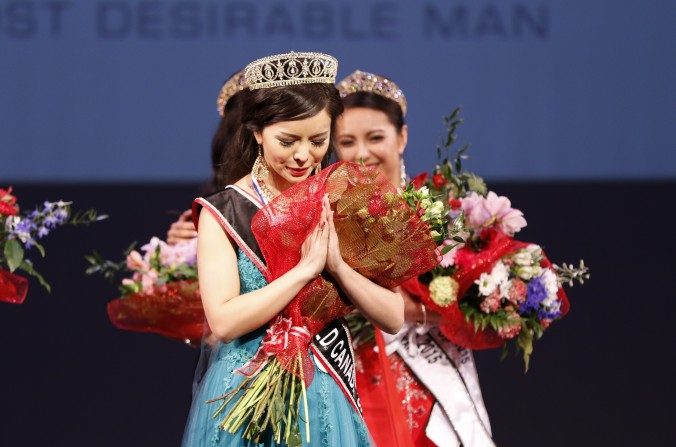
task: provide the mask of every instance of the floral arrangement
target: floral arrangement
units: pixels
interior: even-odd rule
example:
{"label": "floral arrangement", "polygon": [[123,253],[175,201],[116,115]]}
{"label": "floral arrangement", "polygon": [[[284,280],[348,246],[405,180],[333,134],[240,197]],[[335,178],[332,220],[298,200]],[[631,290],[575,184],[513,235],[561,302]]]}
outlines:
{"label": "floral arrangement", "polygon": [[126,251],[126,260],[119,262],[106,261],[96,252],[86,258],[91,266],[85,272],[89,274],[98,273],[113,281],[122,271],[129,275],[120,281],[119,289],[122,296],[109,302],[107,307],[109,318],[114,325],[120,329],[141,332],[151,332],[197,345],[203,334],[204,326],[204,315],[198,288],[196,262],[196,239],[174,245],[170,245],[154,236],[149,242],[141,247],[141,252],[134,250],[134,243]]}
{"label": "floral arrangement", "polygon": [[[463,169],[462,165],[468,145],[459,149],[451,161],[448,156],[438,164],[431,175],[423,173],[414,178],[404,191],[404,195],[428,194],[444,204],[441,220],[443,226],[456,230],[455,237],[437,238],[438,266],[417,280],[407,282],[406,288],[446,319],[440,330],[450,339],[460,346],[472,349],[484,349],[502,346],[506,349],[508,341],[515,340],[518,349],[522,351],[527,370],[533,348],[533,341],[541,337],[544,331],[552,322],[561,318],[567,313],[569,306],[567,298],[562,288],[563,284],[573,285],[575,281],[582,283],[589,278],[588,270],[581,260],[578,268],[565,264],[561,267],[551,264],[540,246],[517,241],[513,237],[528,224],[522,212],[512,207],[510,200],[489,190],[483,179]],[[441,158],[443,146],[448,154],[456,138],[456,131],[461,122],[458,108],[444,119],[448,132],[436,154]]]}
{"label": "floral arrangement", "polygon": [[[319,220],[325,195],[331,204],[342,257],[355,270],[383,286],[393,287],[430,269],[436,263],[434,242],[430,234],[430,228],[401,197],[385,177],[376,170],[348,162],[339,162],[278,195],[254,216],[251,227],[266,262],[266,279],[271,282],[293,268],[300,260],[300,249],[307,235]],[[237,388],[210,401],[220,403],[213,417],[224,416],[219,427],[234,434],[242,427],[245,439],[257,442],[269,429],[277,443],[299,446],[302,441],[298,420],[304,420],[306,441],[310,442],[310,416],[307,404],[306,390],[313,380],[314,368],[308,352],[313,337],[331,321],[347,314],[351,309],[331,279],[320,276],[304,286],[278,317],[272,320],[257,354],[238,371],[246,377]],[[431,201],[420,213],[433,216]],[[304,414],[301,418],[301,402]]]}
{"label": "floral arrangement", "polygon": [[26,251],[35,248],[43,258],[46,254],[45,249],[39,241],[48,235],[56,227],[66,225],[84,225],[107,218],[105,215],[99,215],[93,210],[73,213],[71,208],[72,202],[59,201],[55,202],[45,201],[41,207],[37,207],[27,214],[22,215],[11,187],[6,190],[0,188],[0,301],[17,304],[21,304],[25,299],[28,288],[28,283],[27,279],[13,272],[21,271],[36,278],[43,287],[51,292],[51,287],[42,275],[36,271],[31,260],[26,257]]}

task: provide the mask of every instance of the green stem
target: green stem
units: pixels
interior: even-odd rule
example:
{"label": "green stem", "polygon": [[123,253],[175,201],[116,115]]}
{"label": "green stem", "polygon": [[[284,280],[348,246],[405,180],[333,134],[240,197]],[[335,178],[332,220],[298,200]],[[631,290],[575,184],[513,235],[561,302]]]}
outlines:
{"label": "green stem", "polygon": [[296,378],[292,371],[291,376],[291,393],[288,408],[288,413],[285,430],[285,440],[289,440],[288,439],[290,432],[291,426],[294,421],[292,421],[292,409],[294,400],[295,392],[295,382]]}
{"label": "green stem", "polygon": [[300,381],[303,398],[304,406],[304,410],[306,418],[305,417],[306,434],[307,442],[310,443],[310,429],[309,418],[310,418],[309,414],[307,396],[306,387],[304,381],[304,375],[303,370],[301,352],[298,355],[298,365],[300,372],[301,379],[301,383]]}

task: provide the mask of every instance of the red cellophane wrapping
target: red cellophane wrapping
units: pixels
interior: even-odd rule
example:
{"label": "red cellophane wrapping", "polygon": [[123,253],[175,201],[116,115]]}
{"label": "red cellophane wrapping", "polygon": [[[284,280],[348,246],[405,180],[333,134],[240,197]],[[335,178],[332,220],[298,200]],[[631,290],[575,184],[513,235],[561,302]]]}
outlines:
{"label": "red cellophane wrapping", "polygon": [[197,280],[182,280],[168,283],[162,286],[155,287],[152,293],[138,293],[129,295],[110,301],[107,306],[107,310],[110,321],[119,329],[138,332],[149,332],[199,345],[205,328],[205,318],[199,291]]}
{"label": "red cellophane wrapping", "polygon": [[[410,209],[389,181],[375,170],[352,163],[342,162],[333,165],[307,180],[288,189],[274,199],[253,217],[252,229],[267,264],[269,281],[275,280],[299,263],[301,245],[317,224],[321,216],[323,195],[327,193],[334,215],[334,220],[342,257],[353,269],[382,286],[390,288],[431,269],[436,263],[434,242],[431,238],[429,227],[417,217],[414,210]],[[318,333],[327,323],[346,314],[351,308],[328,277],[320,276],[306,285],[286,307],[281,316],[290,319],[292,326],[305,328],[310,335],[305,337],[291,336],[285,350],[273,354],[286,370],[293,373],[293,363],[300,354],[302,361],[302,376],[307,386],[312,380],[313,368],[307,352],[311,337]],[[250,374],[260,367],[260,361],[254,360],[247,368]]]}
{"label": "red cellophane wrapping", "polygon": [[12,273],[1,268],[0,269],[0,302],[4,302],[14,304],[21,304],[24,302],[28,288],[28,282],[26,278]]}
{"label": "red cellophane wrapping", "polygon": [[[499,231],[491,229],[482,233],[483,247],[477,251],[467,246],[460,248],[457,253],[455,259],[456,271],[452,277],[458,282],[458,300],[445,307],[439,306],[431,300],[429,290],[416,277],[408,281],[402,286],[411,294],[418,297],[426,306],[442,315],[444,319],[444,323],[440,325],[440,330],[449,340],[462,347],[475,350],[489,349],[502,346],[506,341],[502,338],[490,327],[477,331],[472,321],[468,321],[458,305],[463,296],[482,273],[490,272],[495,264],[502,258],[528,246],[528,243],[515,240]],[[559,287],[558,296],[561,301],[561,317],[569,311],[569,302],[563,289]],[[551,266],[550,261],[545,257],[541,263],[542,268]]]}

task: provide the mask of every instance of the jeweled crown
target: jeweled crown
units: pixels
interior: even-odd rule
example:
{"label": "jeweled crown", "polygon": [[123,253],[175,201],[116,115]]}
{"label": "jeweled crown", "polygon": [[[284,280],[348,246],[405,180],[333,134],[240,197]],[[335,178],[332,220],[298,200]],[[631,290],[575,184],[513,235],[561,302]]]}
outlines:
{"label": "jeweled crown", "polygon": [[327,54],[311,52],[291,52],[266,57],[253,61],[245,68],[244,73],[247,85],[251,90],[309,83],[335,83],[338,65],[337,59]]}
{"label": "jeweled crown", "polygon": [[392,81],[382,76],[357,70],[342,80],[337,86],[341,99],[353,93],[362,92],[367,92],[376,94],[392,100],[399,104],[403,115],[405,116],[407,112],[407,100],[402,90]]}
{"label": "jeweled crown", "polygon": [[224,108],[228,100],[235,94],[247,88],[246,81],[244,75],[244,70],[240,70],[229,78],[223,85],[217,98],[217,110],[220,116],[224,117]]}

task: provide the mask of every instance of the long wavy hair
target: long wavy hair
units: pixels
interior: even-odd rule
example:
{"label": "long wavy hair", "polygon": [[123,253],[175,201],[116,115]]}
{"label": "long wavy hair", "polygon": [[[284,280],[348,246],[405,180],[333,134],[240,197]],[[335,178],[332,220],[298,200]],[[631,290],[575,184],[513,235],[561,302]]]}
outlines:
{"label": "long wavy hair", "polygon": [[[279,122],[301,120],[315,116],[323,110],[327,111],[331,119],[331,136],[327,153],[322,163],[326,167],[334,151],[334,130],[336,118],[343,112],[343,104],[336,88],[332,84],[313,83],[253,90],[244,90],[238,93],[229,100],[225,107],[231,106],[231,100],[238,96],[237,101],[232,103],[233,108],[238,107],[232,117],[239,114],[239,124],[225,129],[223,121],[212,143],[212,161],[217,153],[218,166],[214,166],[214,174],[220,186],[234,183],[251,171],[258,153],[258,146],[253,133],[262,131],[265,127]],[[220,156],[215,146],[217,137],[220,144]],[[224,118],[229,115],[227,109]]]}

